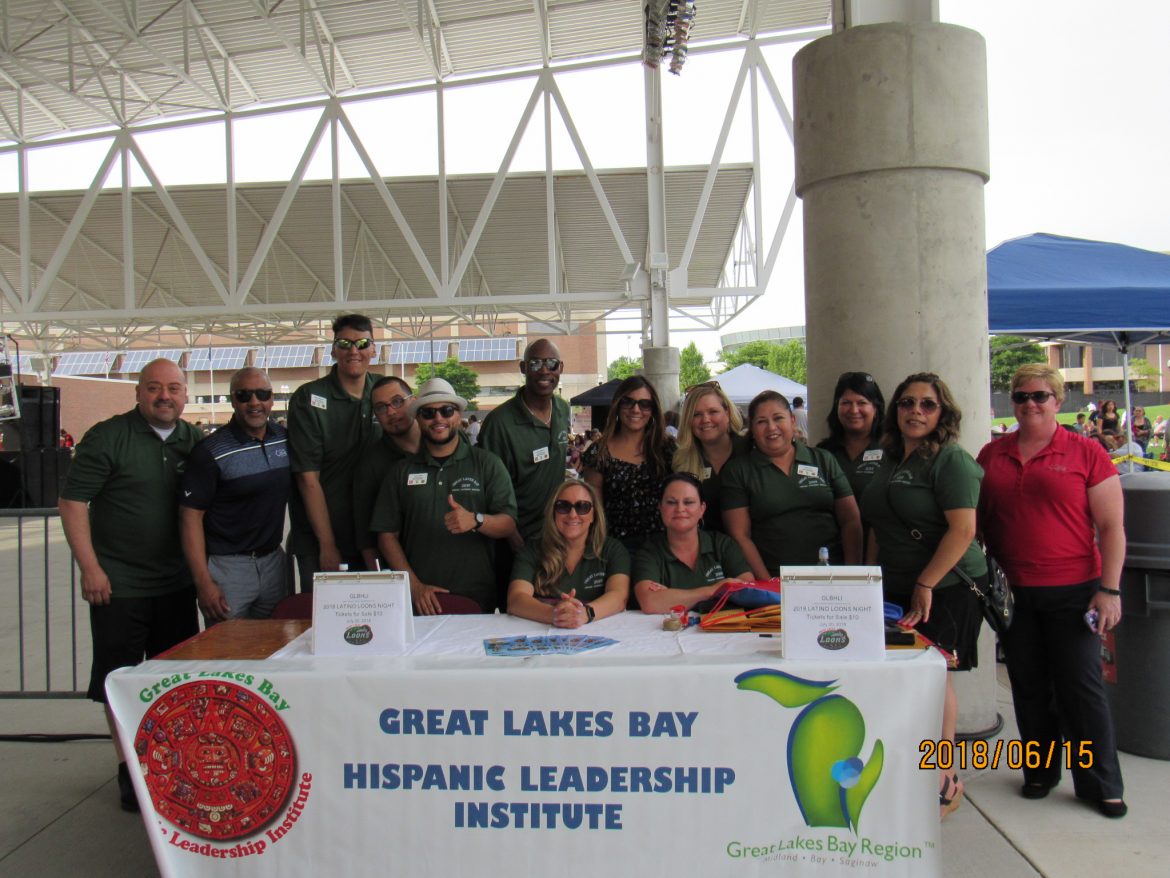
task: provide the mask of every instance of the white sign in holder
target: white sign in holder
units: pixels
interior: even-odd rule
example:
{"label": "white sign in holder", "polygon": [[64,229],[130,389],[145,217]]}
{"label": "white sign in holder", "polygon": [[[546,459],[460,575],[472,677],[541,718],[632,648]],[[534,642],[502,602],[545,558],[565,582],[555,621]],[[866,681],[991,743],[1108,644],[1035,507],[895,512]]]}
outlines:
{"label": "white sign in holder", "polygon": [[312,630],[313,634],[313,654],[323,656],[401,655],[415,639],[408,573],[400,571],[376,571],[371,572],[329,572],[314,574]]}
{"label": "white sign in holder", "polygon": [[783,657],[787,660],[830,661],[882,661],[885,653],[882,576],[880,567],[874,566],[785,566],[780,568],[781,590],[781,624]]}

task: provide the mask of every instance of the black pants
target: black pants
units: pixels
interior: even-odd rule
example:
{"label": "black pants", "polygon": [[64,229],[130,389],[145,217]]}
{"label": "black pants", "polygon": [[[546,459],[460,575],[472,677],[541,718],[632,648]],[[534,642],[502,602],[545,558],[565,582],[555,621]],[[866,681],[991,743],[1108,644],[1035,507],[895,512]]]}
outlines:
{"label": "black pants", "polygon": [[[1090,631],[1083,618],[1090,600],[1100,584],[1099,579],[1077,585],[1050,587],[1014,587],[1015,615],[1011,628],[1001,639],[1005,651],[1019,733],[1026,746],[1031,740],[1039,743],[1040,767],[1023,769],[1025,783],[1053,786],[1060,780],[1062,766],[1070,763],[1075,795],[1090,800],[1122,798],[1123,784],[1117,755],[1113,721],[1101,673],[1099,636]],[[1079,754],[1082,741],[1093,756],[1092,767],[1083,768]],[[1070,750],[1062,749],[1062,739],[1070,742]],[[1050,745],[1054,755],[1049,765],[1047,757]]]}

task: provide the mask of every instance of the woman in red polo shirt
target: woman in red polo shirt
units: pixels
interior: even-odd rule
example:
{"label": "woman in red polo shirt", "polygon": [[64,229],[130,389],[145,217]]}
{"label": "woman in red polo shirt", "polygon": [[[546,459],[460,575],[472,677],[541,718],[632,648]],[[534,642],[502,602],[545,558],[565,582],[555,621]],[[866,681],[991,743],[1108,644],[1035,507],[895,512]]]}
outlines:
{"label": "woman in red polo shirt", "polygon": [[[1039,753],[1070,752],[1074,792],[1108,817],[1119,818],[1127,813],[1111,715],[1100,671],[1099,636],[1114,627],[1122,618],[1119,584],[1125,549],[1122,493],[1117,471],[1099,444],[1060,427],[1055,417],[1063,398],[1063,376],[1045,364],[1024,365],[1013,375],[1011,397],[1019,430],[985,446],[977,459],[985,470],[978,519],[989,549],[1005,568],[1017,602],[1012,628],[1002,637],[1021,739],[1039,744]],[[1061,759],[1043,760],[1039,768],[1024,768],[1023,797],[1041,800],[1060,780]],[[1062,728],[1071,745],[1062,752]],[[1092,760],[1080,757],[1091,750]]]}

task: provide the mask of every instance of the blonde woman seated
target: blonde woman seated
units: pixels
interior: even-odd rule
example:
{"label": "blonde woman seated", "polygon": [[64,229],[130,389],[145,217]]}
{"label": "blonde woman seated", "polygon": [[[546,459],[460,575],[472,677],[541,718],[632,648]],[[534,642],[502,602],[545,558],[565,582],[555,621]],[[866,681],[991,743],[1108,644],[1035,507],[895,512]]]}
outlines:
{"label": "blonde woman seated", "polygon": [[666,478],[659,509],[666,532],[650,536],[634,558],[635,593],[640,607],[646,613],[665,613],[679,604],[688,610],[711,598],[722,584],[730,580],[752,581],[753,577],[749,566],[736,542],[725,534],[700,529],[706,506],[700,497],[700,482],[690,473],[675,473]]}
{"label": "blonde woman seated", "polygon": [[507,601],[508,612],[513,615],[562,628],[575,628],[624,610],[628,599],[630,562],[628,553],[619,541],[607,537],[604,514],[594,489],[583,481],[571,479],[564,482],[547,505],[541,539],[528,542],[515,558]]}

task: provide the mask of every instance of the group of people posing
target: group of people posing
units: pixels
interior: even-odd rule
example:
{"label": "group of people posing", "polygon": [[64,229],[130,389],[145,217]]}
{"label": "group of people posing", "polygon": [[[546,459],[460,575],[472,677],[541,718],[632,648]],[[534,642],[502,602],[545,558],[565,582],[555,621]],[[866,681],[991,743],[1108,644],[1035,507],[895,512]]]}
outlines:
{"label": "group of people posing", "polygon": [[[1022,736],[1045,745],[1062,737],[1092,742],[1093,766],[1073,769],[1075,791],[1112,817],[1125,813],[1110,720],[1097,662],[1097,636],[1120,621],[1119,579],[1124,551],[1120,486],[1108,457],[1097,445],[1056,427],[1063,382],[1048,366],[1025,366],[1014,377],[1012,398],[1020,430],[984,448],[977,463],[958,443],[961,413],[945,383],[931,372],[911,375],[898,385],[889,408],[871,374],[851,371],[840,376],[826,420],[828,437],[815,447],[802,440],[792,405],[775,390],[760,393],[743,416],[714,380],[688,389],[673,438],[653,384],[637,375],[619,384],[603,430],[576,460],[582,478],[565,478],[569,452],[569,406],[556,392],[565,363],[547,338],[530,343],[519,365],[523,386],[479,424],[474,444],[461,425],[468,404],[440,377],[413,388],[402,378],[372,374],[373,334],[369,318],[347,314],[333,323],[333,369],[292,394],[285,429],[271,418],[272,386],[263,370],[247,367],[232,377],[232,422],[203,440],[181,417],[187,393],[182,371],[167,359],[149,364],[140,375],[136,409],[95,426],[82,440],[59,507],[90,607],[95,651],[90,696],[104,702],[104,676],[195,633],[195,600],[209,623],[234,616],[265,616],[290,589],[282,543],[286,501],[291,525],[288,543],[305,592],[316,572],[381,568],[407,571],[416,614],[506,611],[554,626],[576,628],[632,607],[651,613],[703,604],[728,580],[768,580],[784,565],[816,564],[823,546],[832,564],[880,563],[887,599],[903,607],[903,619],[945,650],[955,672],[974,667],[981,616],[977,599],[956,571],[986,584],[987,564],[975,537],[980,530],[1017,590],[1017,619],[1004,642]],[[1059,764],[1025,772],[1024,795],[1038,799],[1057,783]],[[940,806],[957,806],[962,784],[950,773],[940,780]],[[958,703],[948,680],[942,736],[953,740]],[[1082,616],[1092,607],[1099,615],[1092,632]]]}

